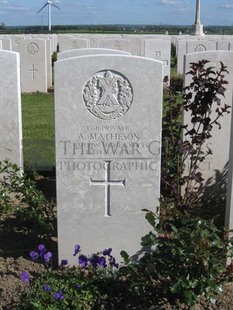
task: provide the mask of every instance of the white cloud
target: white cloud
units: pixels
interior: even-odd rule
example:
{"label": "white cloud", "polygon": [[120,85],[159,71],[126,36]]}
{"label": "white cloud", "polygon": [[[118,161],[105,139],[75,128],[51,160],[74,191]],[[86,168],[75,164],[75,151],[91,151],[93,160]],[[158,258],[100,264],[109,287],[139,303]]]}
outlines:
{"label": "white cloud", "polygon": [[188,0],[160,0],[158,3],[161,5],[173,7],[185,6],[190,5],[190,1]]}
{"label": "white cloud", "polygon": [[3,12],[7,12],[24,11],[29,10],[29,7],[21,4],[19,4],[14,1],[0,0],[1,10]]}
{"label": "white cloud", "polygon": [[227,9],[233,9],[233,4],[223,4],[219,6],[220,8]]}
{"label": "white cloud", "polygon": [[170,6],[177,6],[175,5],[179,4],[179,2],[174,0],[160,0],[159,4]]}

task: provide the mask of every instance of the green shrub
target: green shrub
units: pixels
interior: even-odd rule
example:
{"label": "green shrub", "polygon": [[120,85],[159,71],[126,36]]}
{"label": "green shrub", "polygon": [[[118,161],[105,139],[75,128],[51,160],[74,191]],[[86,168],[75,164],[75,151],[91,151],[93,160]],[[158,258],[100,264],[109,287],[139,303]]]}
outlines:
{"label": "green shrub", "polygon": [[8,161],[0,161],[0,215],[10,213],[16,216],[17,220],[22,224],[30,231],[37,232],[41,235],[50,233],[54,231],[54,224],[55,216],[54,205],[46,200],[42,192],[37,190],[36,187],[35,182],[28,177],[25,173],[21,173],[17,165],[13,164]]}
{"label": "green shrub", "polygon": [[207,221],[200,218],[193,218],[187,215],[175,216],[171,215],[173,211],[171,207],[171,212],[169,217],[160,217],[160,221],[157,223],[157,215],[150,211],[147,211],[146,218],[153,227],[154,231],[145,236],[142,240],[142,246],[149,246],[156,249],[147,253],[142,257],[139,263],[143,268],[144,274],[149,279],[161,279],[167,283],[169,292],[174,298],[178,298],[188,305],[192,305],[199,297],[203,295],[208,299],[213,301],[215,294],[221,292],[221,285],[223,281],[222,273],[226,272],[226,261],[227,257],[233,258],[233,239],[229,240],[224,234],[224,232],[216,227],[211,220]]}
{"label": "green shrub", "polygon": [[[78,266],[68,267],[68,260],[63,260],[58,270],[49,270],[37,279],[29,280],[27,273],[23,272],[20,278],[30,286],[27,293],[22,298],[20,304],[20,309],[26,310],[37,309],[43,310],[72,309],[109,309],[106,304],[110,305],[117,296],[116,273],[118,266],[115,261],[115,259],[111,254],[111,249],[106,249],[100,253],[94,254],[89,257],[81,254],[79,245],[75,246],[74,256],[78,255]],[[49,257],[51,258],[51,253],[46,251],[44,245],[39,245],[37,251],[31,251],[30,256],[35,261],[39,259],[43,261],[48,268],[49,261],[45,255],[50,253]]]}

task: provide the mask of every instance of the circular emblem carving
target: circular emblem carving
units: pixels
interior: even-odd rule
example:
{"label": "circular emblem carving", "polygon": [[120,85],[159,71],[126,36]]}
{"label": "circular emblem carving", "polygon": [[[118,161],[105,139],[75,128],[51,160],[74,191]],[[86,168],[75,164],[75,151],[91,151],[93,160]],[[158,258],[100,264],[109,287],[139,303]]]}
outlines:
{"label": "circular emblem carving", "polygon": [[193,50],[193,51],[198,52],[206,51],[206,47],[204,45],[200,44],[198,44]]}
{"label": "circular emblem carving", "polygon": [[16,38],[14,41],[14,42],[16,45],[20,45],[20,38]]}
{"label": "circular emblem carving", "polygon": [[126,113],[130,108],[132,104],[133,100],[133,90],[131,85],[127,78],[119,72],[109,70],[105,70],[97,73],[85,84],[83,91],[83,97],[84,103],[89,112],[96,117],[105,120],[117,119]]}
{"label": "circular emblem carving", "polygon": [[33,54],[33,55],[39,52],[39,46],[35,43],[29,43],[27,47],[27,51],[29,54]]}

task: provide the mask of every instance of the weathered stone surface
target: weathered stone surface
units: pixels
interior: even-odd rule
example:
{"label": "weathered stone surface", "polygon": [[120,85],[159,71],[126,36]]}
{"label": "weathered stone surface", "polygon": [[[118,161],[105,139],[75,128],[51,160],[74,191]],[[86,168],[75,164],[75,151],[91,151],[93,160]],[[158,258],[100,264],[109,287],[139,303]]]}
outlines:
{"label": "weathered stone surface", "polygon": [[162,39],[148,39],[144,41],[145,47],[145,51],[143,56],[157,60],[162,61],[164,65],[164,76],[167,76],[169,81],[170,79],[170,68],[171,48],[171,42],[170,40]]}
{"label": "weathered stone surface", "polygon": [[21,41],[20,48],[20,54],[21,76],[21,86],[22,92],[37,92],[35,91],[43,92],[47,92],[47,60],[46,41],[42,40],[34,39],[28,40],[24,39],[26,40]]}
{"label": "weathered stone surface", "polygon": [[61,60],[74,57],[81,56],[89,55],[108,54],[120,54],[129,55],[129,53],[122,51],[110,49],[98,48],[86,48],[82,49],[78,49],[70,50],[58,53],[57,55],[57,59],[58,61]]}
{"label": "weathered stone surface", "polygon": [[23,169],[22,135],[21,105],[20,80],[20,73],[19,56],[17,53],[6,51],[0,50],[0,81],[1,79],[0,88],[0,161],[7,159],[16,164]]}
{"label": "weathered stone surface", "polygon": [[162,106],[162,63],[154,60],[131,56],[115,55],[96,55],[72,58],[56,62],[55,68],[56,145],[58,225],[59,259],[68,258],[73,264],[77,260],[72,256],[75,243],[80,244],[85,255],[110,247],[114,248],[112,253],[118,257],[121,250],[127,250],[131,256],[143,250],[140,245],[141,237],[151,229],[145,219],[145,214],[141,210],[146,208],[155,210],[158,205],[158,200],[160,192],[160,153]]}

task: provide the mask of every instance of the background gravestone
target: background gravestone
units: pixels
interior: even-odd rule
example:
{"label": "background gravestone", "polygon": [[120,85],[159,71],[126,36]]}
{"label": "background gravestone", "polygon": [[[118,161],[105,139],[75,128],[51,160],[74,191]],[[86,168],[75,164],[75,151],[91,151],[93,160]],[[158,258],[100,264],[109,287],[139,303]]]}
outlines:
{"label": "background gravestone", "polygon": [[57,54],[57,59],[58,61],[61,60],[74,57],[81,56],[99,54],[122,54],[129,55],[129,53],[122,51],[110,49],[98,48],[83,48],[85,49],[80,49],[72,50],[61,52]]}
{"label": "background gravestone", "polygon": [[184,72],[184,55],[197,52],[202,52],[207,51],[216,50],[216,43],[215,41],[207,40],[201,39],[203,40],[193,40],[192,38],[188,38],[190,39],[178,40],[177,51],[177,73],[183,74]]}
{"label": "background gravestone", "polygon": [[60,41],[59,44],[59,50],[62,51],[73,49],[84,48],[88,48],[90,44],[90,41],[88,39],[72,37],[70,38],[66,38]]}
{"label": "background gravestone", "polygon": [[7,159],[16,164],[23,169],[22,135],[21,103],[20,80],[20,75],[19,54],[12,52],[0,50],[0,81],[1,79],[0,88],[0,161]]}
{"label": "background gravestone", "polygon": [[20,68],[21,76],[21,88],[22,92],[37,92],[35,91],[43,92],[47,92],[47,84],[48,86],[47,77],[47,60],[46,41],[44,40],[32,39],[28,40],[26,39],[21,41],[20,48],[20,62],[21,70]]}
{"label": "background gravestone", "polygon": [[2,49],[5,50],[11,51],[12,50],[12,46],[11,41],[9,37],[5,38],[7,37],[0,37],[0,39],[2,42]]}
{"label": "background gravestone", "polygon": [[102,39],[101,46],[103,48],[107,48],[111,49],[120,50],[128,52],[130,52],[130,41],[128,40],[119,38],[109,39],[105,37],[106,38]]}
{"label": "background gravestone", "polygon": [[164,76],[167,76],[169,81],[170,81],[170,67],[171,47],[171,42],[170,40],[160,39],[148,39],[144,41],[145,47],[144,46],[145,49],[144,56],[153,59],[162,61],[164,65]]}
{"label": "background gravestone", "polygon": [[162,106],[162,63],[154,60],[131,56],[113,55],[97,55],[72,58],[56,62],[55,67],[55,95],[56,157],[59,259],[67,258],[74,263],[73,250],[76,243],[80,244],[84,254],[90,254],[111,246],[115,255],[119,258],[120,251],[124,249],[132,255],[141,250],[140,243],[141,237],[151,229],[145,219],[145,214],[141,210],[146,208],[155,210],[158,205],[158,200],[160,193],[160,153]]}
{"label": "background gravestone", "polygon": [[[204,178],[205,190],[208,194],[208,188],[212,189],[218,196],[221,191],[221,194],[226,196],[227,168],[229,157],[230,132],[231,124],[231,114],[225,114],[222,118],[218,119],[221,125],[221,129],[219,131],[218,126],[214,126],[211,132],[212,137],[208,139],[207,144],[213,152],[201,165],[202,178]],[[196,63],[197,62],[204,59],[211,61],[205,67],[213,66],[217,69],[220,68],[220,60],[227,68],[229,74],[225,73],[225,79],[230,83],[224,86],[227,90],[225,93],[225,97],[220,96],[221,101],[232,107],[232,95],[233,87],[232,89],[233,71],[233,52],[229,51],[211,51],[207,52],[188,54],[185,57],[185,73],[190,70],[189,64],[192,62]],[[191,119],[189,113],[184,113],[184,124],[190,123]],[[185,86],[189,85],[191,80],[191,75],[185,75]],[[217,184],[217,187],[213,187],[212,184]]]}

